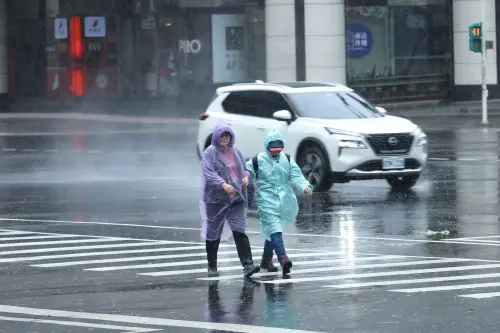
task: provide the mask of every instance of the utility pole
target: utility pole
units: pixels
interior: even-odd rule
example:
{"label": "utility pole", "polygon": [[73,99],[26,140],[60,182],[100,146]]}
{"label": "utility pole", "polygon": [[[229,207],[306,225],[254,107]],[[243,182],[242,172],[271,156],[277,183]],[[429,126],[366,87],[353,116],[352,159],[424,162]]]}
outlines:
{"label": "utility pole", "polygon": [[[481,43],[482,49],[481,68],[482,66],[482,120],[481,124],[484,126],[488,126],[488,111],[487,106],[488,90],[486,82],[486,63],[487,57],[486,38],[482,38]],[[482,27],[486,28],[486,21],[485,23],[486,15],[486,0],[481,0],[482,10]],[[482,33],[484,29],[481,29],[481,37],[482,37]]]}

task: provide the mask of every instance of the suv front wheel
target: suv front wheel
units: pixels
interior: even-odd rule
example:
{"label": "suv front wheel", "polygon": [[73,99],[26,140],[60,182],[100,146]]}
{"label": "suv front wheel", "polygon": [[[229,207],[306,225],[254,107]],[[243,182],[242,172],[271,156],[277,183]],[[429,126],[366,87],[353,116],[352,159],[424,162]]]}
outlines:
{"label": "suv front wheel", "polygon": [[298,158],[298,163],[306,179],[315,187],[315,191],[321,192],[325,191],[329,191],[333,184],[333,179],[331,177],[327,159],[321,149],[315,145],[311,145],[300,151]]}
{"label": "suv front wheel", "polygon": [[419,175],[413,175],[411,176],[404,176],[387,178],[387,181],[391,187],[395,190],[407,190],[414,186],[417,182],[419,178]]}

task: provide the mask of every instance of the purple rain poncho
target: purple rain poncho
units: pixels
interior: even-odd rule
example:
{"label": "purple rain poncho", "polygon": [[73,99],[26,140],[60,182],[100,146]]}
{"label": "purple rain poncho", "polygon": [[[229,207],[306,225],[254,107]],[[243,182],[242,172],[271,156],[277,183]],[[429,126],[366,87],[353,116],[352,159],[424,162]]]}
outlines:
{"label": "purple rain poncho", "polygon": [[[204,151],[202,159],[201,193],[200,206],[200,213],[202,221],[201,239],[206,240],[215,240],[221,238],[222,242],[230,239],[233,231],[245,233],[245,229],[247,209],[247,189],[242,187],[242,181],[245,176],[250,176],[249,172],[246,168],[243,154],[234,146],[235,140],[235,135],[231,128],[222,120],[216,125],[210,146]],[[227,131],[231,136],[230,144],[226,147],[221,146],[220,141],[220,136]],[[230,184],[235,189],[237,193],[230,197],[222,187],[224,183]]]}

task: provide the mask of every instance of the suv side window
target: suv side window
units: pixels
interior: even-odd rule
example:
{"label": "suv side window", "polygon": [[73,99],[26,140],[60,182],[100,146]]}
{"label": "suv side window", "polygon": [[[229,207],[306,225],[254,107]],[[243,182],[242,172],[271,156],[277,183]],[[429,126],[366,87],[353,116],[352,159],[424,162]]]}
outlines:
{"label": "suv side window", "polygon": [[226,112],[236,114],[267,118],[271,118],[274,112],[285,109],[291,111],[291,108],[282,95],[276,92],[268,91],[242,91],[238,92],[233,92],[221,103]]}

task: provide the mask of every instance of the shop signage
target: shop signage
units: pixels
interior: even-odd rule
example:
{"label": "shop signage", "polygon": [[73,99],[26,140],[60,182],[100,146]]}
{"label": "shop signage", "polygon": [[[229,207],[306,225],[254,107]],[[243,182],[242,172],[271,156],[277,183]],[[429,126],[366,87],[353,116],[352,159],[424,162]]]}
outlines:
{"label": "shop signage", "polygon": [[356,23],[346,24],[346,51],[347,57],[356,59],[361,58],[368,54],[371,50],[373,46],[373,38],[371,33],[369,29],[365,26],[361,24]]}
{"label": "shop signage", "polygon": [[248,59],[245,27],[247,23],[247,16],[239,14],[212,14],[212,53],[213,75],[213,82],[217,84],[224,83],[243,82],[248,80]]}
{"label": "shop signage", "polygon": [[55,39],[67,39],[68,37],[68,29],[67,18],[55,18],[54,23],[55,35]]}
{"label": "shop signage", "polygon": [[106,21],[105,17],[89,16],[90,17],[85,17],[85,37],[105,37],[106,35]]}
{"label": "shop signage", "polygon": [[155,17],[152,15],[146,15],[148,16],[143,16],[141,19],[141,28],[144,30],[151,30],[155,29],[156,25]]}
{"label": "shop signage", "polygon": [[200,40],[196,39],[192,40],[179,40],[179,52],[189,54],[191,53],[196,54],[200,52],[202,47]]}

